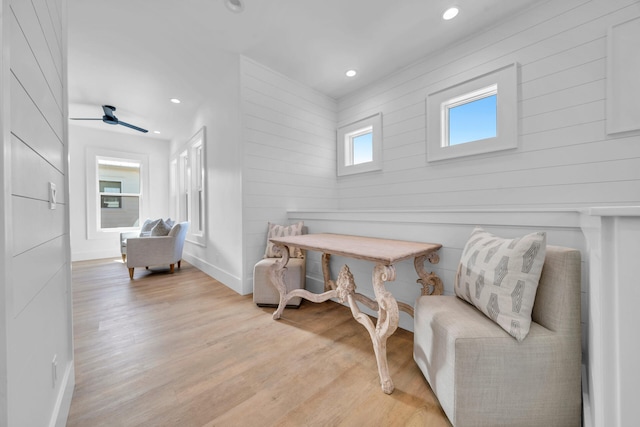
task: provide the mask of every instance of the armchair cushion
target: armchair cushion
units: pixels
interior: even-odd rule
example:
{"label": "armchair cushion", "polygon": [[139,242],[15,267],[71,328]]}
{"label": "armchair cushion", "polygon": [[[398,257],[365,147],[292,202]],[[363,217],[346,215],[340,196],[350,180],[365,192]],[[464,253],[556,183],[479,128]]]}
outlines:
{"label": "armchair cushion", "polygon": [[528,335],[531,323],[531,314],[541,273],[545,258],[546,236],[544,232],[533,233],[516,239],[502,239],[480,228],[475,227],[464,249],[455,278],[454,289],[458,297],[472,304],[520,342]]}

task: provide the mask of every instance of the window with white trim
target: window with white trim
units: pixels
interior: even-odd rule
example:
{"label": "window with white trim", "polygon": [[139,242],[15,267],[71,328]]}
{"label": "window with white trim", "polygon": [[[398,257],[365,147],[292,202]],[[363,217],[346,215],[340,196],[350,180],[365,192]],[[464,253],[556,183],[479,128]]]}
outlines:
{"label": "window with white trim", "polygon": [[186,143],[182,146],[178,153],[170,162],[170,166],[172,173],[171,198],[174,202],[176,217],[179,221],[186,221],[190,223],[186,239],[191,242],[202,246],[206,246],[206,181],[205,128],[203,127]]}
{"label": "window with white trim", "polygon": [[378,170],[382,169],[382,146],[381,113],[374,115],[350,124],[340,127],[337,133],[337,172],[338,176],[354,174]]}
{"label": "window with white trim", "polygon": [[100,230],[134,227],[139,224],[140,218],[141,181],[140,170],[141,166],[139,162],[128,159],[120,159],[97,157],[98,181],[98,199],[99,207],[98,211]]}
{"label": "window with white trim", "polygon": [[431,93],[427,96],[427,161],[434,161],[516,148],[518,143],[517,64],[513,63],[480,76]]}
{"label": "window with white trim", "polygon": [[149,193],[148,156],[136,153],[108,150],[96,147],[87,147],[85,162],[86,166],[87,235],[88,239],[101,239],[106,238],[113,233],[138,229],[149,211],[149,200],[145,195]]}

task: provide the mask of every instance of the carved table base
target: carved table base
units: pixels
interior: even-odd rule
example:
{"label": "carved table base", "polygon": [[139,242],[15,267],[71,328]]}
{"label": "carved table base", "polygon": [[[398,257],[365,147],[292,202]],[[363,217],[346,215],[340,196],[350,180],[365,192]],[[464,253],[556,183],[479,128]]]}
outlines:
{"label": "carved table base", "polygon": [[[329,263],[331,255],[326,253],[322,254],[322,267],[326,291],[320,294],[315,294],[303,289],[296,289],[287,293],[284,278],[287,269],[286,265],[289,259],[289,249],[285,246],[276,245],[275,248],[282,254],[282,258],[271,266],[270,271],[272,282],[280,294],[279,306],[272,317],[279,320],[288,301],[295,297],[301,297],[315,303],[323,302],[336,297],[339,302],[348,304],[355,319],[367,329],[371,338],[376,359],[381,386],[384,393],[391,394],[395,388],[389,374],[386,349],[387,340],[397,329],[399,321],[399,309],[413,315],[413,307],[404,303],[398,303],[392,294],[385,289],[384,282],[395,281],[395,266],[376,263],[372,277],[372,282],[375,295],[375,301],[366,296],[355,292],[357,286],[347,264],[342,267],[335,283],[331,278]],[[426,256],[415,257],[414,265],[419,276],[418,282],[423,286],[422,295],[442,294],[442,281],[433,273],[426,273],[423,266],[425,259],[436,264],[439,259],[437,254],[433,253]],[[375,325],[369,316],[359,310],[358,302],[379,313]]]}

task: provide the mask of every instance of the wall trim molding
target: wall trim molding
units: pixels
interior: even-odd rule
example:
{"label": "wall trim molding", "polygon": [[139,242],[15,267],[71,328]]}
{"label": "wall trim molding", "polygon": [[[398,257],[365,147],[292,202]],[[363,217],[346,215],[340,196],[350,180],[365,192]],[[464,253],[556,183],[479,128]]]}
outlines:
{"label": "wall trim molding", "polygon": [[504,226],[524,227],[529,226],[554,228],[579,228],[582,209],[562,208],[564,209],[525,208],[521,209],[444,209],[422,210],[304,210],[287,211],[289,220],[328,220],[362,222],[367,221],[390,223],[413,223],[434,224],[443,223],[457,225],[474,225],[478,224]]}

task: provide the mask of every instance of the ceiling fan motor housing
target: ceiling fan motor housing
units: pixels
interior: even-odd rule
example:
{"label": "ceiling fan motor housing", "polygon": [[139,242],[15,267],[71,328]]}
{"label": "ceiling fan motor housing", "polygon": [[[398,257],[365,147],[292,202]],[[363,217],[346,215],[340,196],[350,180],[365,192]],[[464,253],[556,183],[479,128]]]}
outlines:
{"label": "ceiling fan motor housing", "polygon": [[103,121],[104,122],[109,124],[116,125],[118,124],[118,119],[113,116],[109,117],[111,116],[104,115],[102,119]]}

